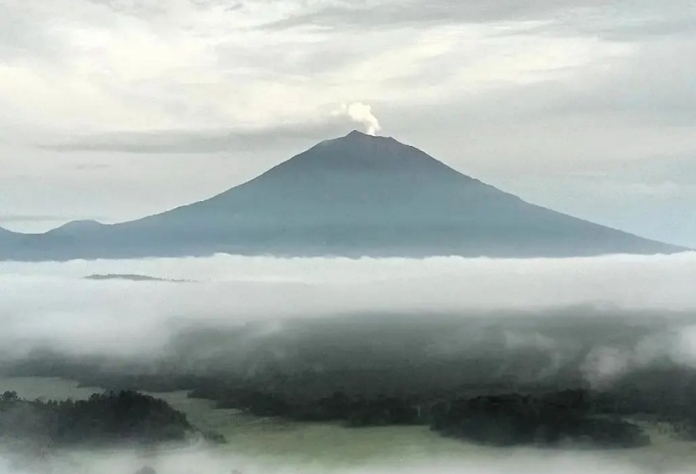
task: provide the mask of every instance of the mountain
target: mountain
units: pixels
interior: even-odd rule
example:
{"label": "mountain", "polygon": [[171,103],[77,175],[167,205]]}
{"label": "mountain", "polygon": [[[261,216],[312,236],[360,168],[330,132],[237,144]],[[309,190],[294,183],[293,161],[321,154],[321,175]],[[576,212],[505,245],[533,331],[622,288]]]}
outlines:
{"label": "mountain", "polygon": [[208,199],[134,221],[110,225],[89,221],[74,222],[43,234],[19,234],[0,231],[0,260],[62,260],[78,258],[128,258],[152,256],[196,256],[224,253],[251,255],[308,256],[422,256],[451,255],[504,257],[560,257],[623,253],[649,254],[678,252],[682,249],[588,222],[534,205],[458,172],[417,149],[400,143],[392,138],[369,136],[355,131],[342,138],[324,141],[248,182]]}
{"label": "mountain", "polygon": [[10,245],[17,243],[20,238],[21,234],[17,234],[5,229],[0,226],[0,259],[4,253],[8,251],[6,250],[12,246]]}

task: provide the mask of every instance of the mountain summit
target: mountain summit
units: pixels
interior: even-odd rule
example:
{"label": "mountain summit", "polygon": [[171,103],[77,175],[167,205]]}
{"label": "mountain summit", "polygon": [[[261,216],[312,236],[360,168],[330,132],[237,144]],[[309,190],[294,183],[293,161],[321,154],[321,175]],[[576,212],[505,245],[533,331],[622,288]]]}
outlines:
{"label": "mountain summit", "polygon": [[443,255],[506,257],[560,257],[623,253],[674,253],[682,249],[581,220],[534,205],[463,174],[417,149],[387,137],[375,137],[354,131],[343,137],[325,141],[278,165],[252,180],[208,199],[135,221],[111,225],[101,225],[94,222],[70,224],[44,234],[18,234],[0,231],[0,259],[37,260],[61,260],[77,258],[126,258],[131,257],[208,255],[216,253],[291,256],[393,256],[416,257]]}

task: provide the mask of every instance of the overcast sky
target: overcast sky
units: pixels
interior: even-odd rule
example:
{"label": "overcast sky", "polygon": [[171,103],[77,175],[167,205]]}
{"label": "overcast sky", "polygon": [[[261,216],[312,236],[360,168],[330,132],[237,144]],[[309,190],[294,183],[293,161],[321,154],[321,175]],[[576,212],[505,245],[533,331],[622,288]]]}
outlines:
{"label": "overcast sky", "polygon": [[539,204],[658,239],[696,246],[696,60],[696,3],[691,0],[532,0],[524,2],[509,0],[252,0],[0,0],[0,226],[22,230],[43,230],[71,219],[93,218],[108,222],[134,218],[209,196],[248,179],[318,142],[364,126],[352,122],[342,103],[369,105],[384,134],[418,147],[459,170]]}

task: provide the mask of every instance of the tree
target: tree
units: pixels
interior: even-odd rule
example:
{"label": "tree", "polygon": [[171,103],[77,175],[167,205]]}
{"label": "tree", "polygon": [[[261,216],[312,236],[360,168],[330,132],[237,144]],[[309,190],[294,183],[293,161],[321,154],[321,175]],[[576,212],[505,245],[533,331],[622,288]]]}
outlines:
{"label": "tree", "polygon": [[7,403],[15,402],[19,400],[19,398],[17,392],[13,391],[5,391],[0,398],[0,402]]}

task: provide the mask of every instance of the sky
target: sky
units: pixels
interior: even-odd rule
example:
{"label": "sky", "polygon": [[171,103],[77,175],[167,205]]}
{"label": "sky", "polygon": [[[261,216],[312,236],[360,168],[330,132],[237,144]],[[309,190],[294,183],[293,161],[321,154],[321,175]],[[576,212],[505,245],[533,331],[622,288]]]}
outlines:
{"label": "sky", "polygon": [[474,0],[253,0],[0,0],[0,226],[15,230],[41,231],[78,218],[114,222],[136,218],[214,195],[251,178],[322,140],[343,135],[355,128],[387,136],[418,147],[456,169],[538,204],[655,239],[696,247],[696,62],[696,5],[690,0],[532,0],[527,2]]}

